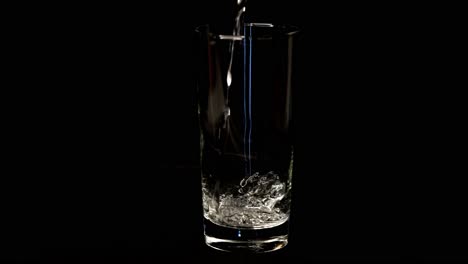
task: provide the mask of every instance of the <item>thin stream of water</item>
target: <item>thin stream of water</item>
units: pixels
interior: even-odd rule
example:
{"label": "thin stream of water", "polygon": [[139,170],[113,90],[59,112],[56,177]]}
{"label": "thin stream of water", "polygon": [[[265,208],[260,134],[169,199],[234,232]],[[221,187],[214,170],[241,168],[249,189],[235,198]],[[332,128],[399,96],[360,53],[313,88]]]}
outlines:
{"label": "thin stream of water", "polygon": [[[228,130],[230,129],[228,120],[230,115],[229,98],[230,91],[232,80],[232,67],[235,49],[235,40],[244,39],[244,71],[248,70],[245,67],[251,67],[250,62],[248,63],[246,60],[246,51],[245,49],[247,45],[246,40],[241,34],[242,27],[244,23],[244,15],[246,8],[247,0],[237,0],[237,9],[236,16],[234,20],[233,37],[231,40],[229,54],[230,56],[226,79],[227,85],[227,89],[224,113],[224,128]],[[244,157],[247,164],[246,169],[246,174],[251,176],[251,160],[250,162],[251,155],[250,151],[251,135],[251,129],[252,131],[251,122],[251,91],[250,82],[245,80],[245,75],[244,78],[244,140],[243,138],[244,146]],[[244,73],[250,81],[250,79],[250,70],[248,75]],[[247,85],[249,90],[248,95],[245,90]],[[249,126],[249,132],[247,137],[247,126]],[[248,100],[248,108],[245,106]],[[239,39],[235,38],[239,35]],[[249,121],[247,125],[247,120]]]}
{"label": "thin stream of water", "polygon": [[[233,36],[241,36],[241,26],[243,23],[243,16],[246,10],[246,8],[247,0],[238,0],[237,3],[238,10],[237,10],[235,19],[234,21]],[[229,92],[232,81],[232,66],[234,54],[235,40],[238,40],[234,38],[232,38],[230,46],[230,58],[227,73],[227,87],[226,104],[226,108],[230,108],[228,107],[229,99]],[[231,112],[229,111],[225,111],[225,114]]]}

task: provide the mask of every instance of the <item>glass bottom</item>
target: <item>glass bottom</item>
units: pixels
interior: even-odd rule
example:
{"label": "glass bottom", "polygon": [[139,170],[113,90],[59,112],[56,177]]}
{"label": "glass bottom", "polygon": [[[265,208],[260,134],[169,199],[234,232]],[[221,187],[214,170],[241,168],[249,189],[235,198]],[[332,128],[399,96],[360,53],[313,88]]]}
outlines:
{"label": "glass bottom", "polygon": [[205,241],[208,246],[218,250],[230,252],[253,252],[258,253],[275,251],[286,246],[288,242],[288,233],[289,221],[275,227],[263,229],[245,229],[231,228],[217,225],[204,218]]}

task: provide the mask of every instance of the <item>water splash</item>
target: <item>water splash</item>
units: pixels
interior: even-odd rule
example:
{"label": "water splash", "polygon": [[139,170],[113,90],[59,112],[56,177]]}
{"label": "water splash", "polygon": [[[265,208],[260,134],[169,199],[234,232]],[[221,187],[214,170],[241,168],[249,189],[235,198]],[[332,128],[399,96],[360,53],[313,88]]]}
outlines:
{"label": "water splash", "polygon": [[281,182],[278,175],[271,171],[263,175],[256,173],[242,179],[237,187],[230,191],[220,195],[218,199],[214,199],[208,192],[204,192],[205,217],[218,224],[228,226],[250,228],[264,228],[276,226],[285,222],[288,218],[288,213],[281,208],[280,203],[286,199],[288,191],[286,183]]}

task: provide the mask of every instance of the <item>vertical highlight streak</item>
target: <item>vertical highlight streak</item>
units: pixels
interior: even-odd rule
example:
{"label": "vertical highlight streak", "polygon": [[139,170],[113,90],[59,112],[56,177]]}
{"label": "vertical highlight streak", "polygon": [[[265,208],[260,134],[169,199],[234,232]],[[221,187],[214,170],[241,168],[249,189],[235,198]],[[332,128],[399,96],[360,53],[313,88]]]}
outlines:
{"label": "vertical highlight streak", "polygon": [[[246,143],[247,125],[246,106],[246,95],[247,93],[246,88],[247,84],[246,77],[247,74],[246,69],[247,64],[246,51],[246,44],[247,46],[246,36],[244,36],[244,62],[244,68],[243,66],[244,72],[243,70],[244,76],[243,94],[244,98],[243,102],[244,104],[244,132],[243,136],[244,152],[244,161],[247,162],[247,156],[246,151],[247,147]],[[247,166],[245,166],[245,173],[247,176],[248,171]]]}
{"label": "vertical highlight streak", "polygon": [[249,37],[250,41],[249,50],[249,136],[248,141],[249,147],[248,151],[249,159],[249,175],[252,175],[251,170],[251,143],[252,123],[252,112],[251,99],[252,79],[251,75],[252,67],[252,26],[250,26],[250,30]]}

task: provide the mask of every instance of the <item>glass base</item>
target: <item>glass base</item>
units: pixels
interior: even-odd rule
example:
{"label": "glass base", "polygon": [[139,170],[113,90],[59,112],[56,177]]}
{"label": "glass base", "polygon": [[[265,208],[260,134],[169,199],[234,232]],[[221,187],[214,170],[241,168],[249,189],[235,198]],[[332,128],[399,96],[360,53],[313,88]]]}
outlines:
{"label": "glass base", "polygon": [[288,242],[288,231],[289,223],[288,221],[276,227],[264,229],[242,229],[225,227],[217,225],[206,219],[204,219],[205,231],[205,241],[208,246],[218,250],[230,252],[254,252],[258,253],[275,251],[286,246]]}

